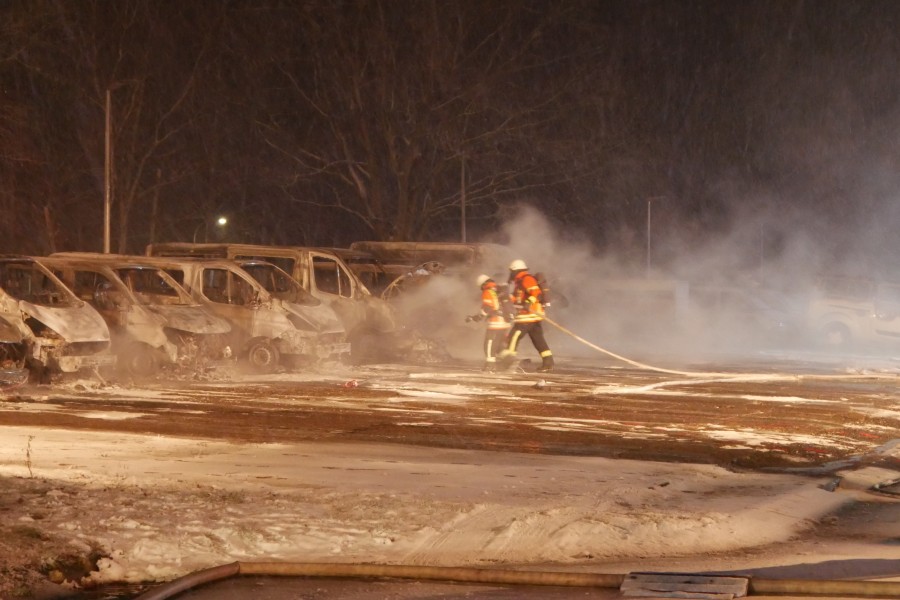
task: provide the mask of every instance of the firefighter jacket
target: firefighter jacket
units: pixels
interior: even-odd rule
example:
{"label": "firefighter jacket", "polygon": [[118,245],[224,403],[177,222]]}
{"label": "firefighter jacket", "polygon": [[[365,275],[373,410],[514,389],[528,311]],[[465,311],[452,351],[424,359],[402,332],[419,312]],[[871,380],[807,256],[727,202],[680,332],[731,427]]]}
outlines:
{"label": "firefighter jacket", "polygon": [[536,278],[525,270],[516,273],[512,282],[512,290],[510,296],[510,300],[515,307],[514,322],[519,323],[538,322],[544,319],[544,311],[541,288]]}
{"label": "firefighter jacket", "polygon": [[493,280],[489,280],[482,285],[482,294],[481,313],[487,320],[488,329],[496,330],[509,328],[510,324],[505,317],[500,298],[497,292],[497,285]]}

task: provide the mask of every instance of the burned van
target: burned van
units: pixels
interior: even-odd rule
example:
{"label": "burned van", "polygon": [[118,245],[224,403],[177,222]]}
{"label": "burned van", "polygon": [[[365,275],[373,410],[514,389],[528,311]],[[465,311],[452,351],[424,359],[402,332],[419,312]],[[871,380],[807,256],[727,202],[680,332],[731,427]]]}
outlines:
{"label": "burned van", "polygon": [[19,316],[15,311],[5,313],[0,313],[0,368],[15,368],[21,366],[26,340],[26,333],[18,326]]}
{"label": "burned van", "polygon": [[106,323],[93,307],[77,298],[63,283],[34,258],[18,256],[0,256],[0,356],[7,367],[26,367],[35,374],[37,379],[45,382],[52,373],[70,373],[85,369],[94,369],[115,364],[115,358],[110,352],[110,334]]}
{"label": "burned van", "polygon": [[350,352],[345,332],[334,311],[302,290],[288,275],[273,265],[259,261],[248,265],[253,275],[233,261],[180,258],[161,258],[141,257],[145,264],[152,264],[161,268],[187,289],[193,298],[230,323],[232,329],[229,337],[233,351],[257,370],[269,373],[281,363],[294,368],[313,361],[339,359]]}
{"label": "burned van", "polygon": [[[0,391],[10,385],[24,383],[30,377],[26,362],[30,354],[31,337],[28,332],[27,328],[21,318],[21,314],[17,308],[10,310],[0,309]],[[0,305],[7,305],[0,301]]]}
{"label": "burned van", "polygon": [[414,340],[401,327],[392,307],[380,298],[373,296],[356,274],[332,251],[321,248],[235,244],[158,243],[149,245],[146,251],[149,256],[221,258],[239,261],[258,260],[269,262],[284,270],[312,296],[330,306],[339,317],[347,333],[355,359],[362,361],[395,356],[410,349]]}
{"label": "burned van", "polygon": [[109,327],[119,369],[133,377],[144,377],[157,373],[162,366],[177,366],[191,370],[202,369],[223,356],[227,343],[226,335],[231,329],[230,324],[195,301],[173,278],[158,267],[134,263],[128,256],[85,253],[61,253],[39,260],[56,274],[79,298],[92,305],[103,317]]}

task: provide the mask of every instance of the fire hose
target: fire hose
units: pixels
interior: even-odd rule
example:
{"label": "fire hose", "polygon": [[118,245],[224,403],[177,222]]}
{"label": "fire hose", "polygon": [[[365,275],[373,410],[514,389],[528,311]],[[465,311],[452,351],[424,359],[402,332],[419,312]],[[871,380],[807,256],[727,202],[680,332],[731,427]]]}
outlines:
{"label": "fire hose", "polygon": [[[234,562],[192,573],[140,595],[134,600],[166,600],[192,588],[238,576],[361,578],[382,578],[482,584],[610,588],[619,588],[628,576],[623,574],[611,574],[549,571],[533,571],[477,568],[333,563],[249,562]],[[749,595],[776,594],[797,594],[849,598],[879,597],[884,598],[900,598],[900,581],[757,579],[747,577]]]}
{"label": "fire hose", "polygon": [[756,379],[764,379],[768,381],[794,381],[813,380],[817,381],[856,380],[864,379],[897,381],[898,374],[875,373],[859,374],[825,375],[778,375],[758,373],[710,372],[687,371],[661,368],[633,360],[592,343],[560,324],[545,316],[544,320],[569,336],[594,350],[638,368],[652,371],[689,377],[711,378],[722,378],[728,380],[744,381]]}

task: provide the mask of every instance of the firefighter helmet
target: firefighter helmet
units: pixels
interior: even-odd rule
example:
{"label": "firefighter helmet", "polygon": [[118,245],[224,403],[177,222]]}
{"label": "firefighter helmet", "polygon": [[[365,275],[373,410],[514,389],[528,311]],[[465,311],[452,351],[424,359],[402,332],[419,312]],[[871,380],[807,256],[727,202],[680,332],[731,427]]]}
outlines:
{"label": "firefighter helmet", "polygon": [[525,262],[521,259],[516,259],[511,262],[509,266],[509,271],[517,271],[526,270],[527,266]]}
{"label": "firefighter helmet", "polygon": [[485,283],[491,279],[488,275],[484,274],[480,274],[477,278],[476,282],[479,287],[483,286]]}

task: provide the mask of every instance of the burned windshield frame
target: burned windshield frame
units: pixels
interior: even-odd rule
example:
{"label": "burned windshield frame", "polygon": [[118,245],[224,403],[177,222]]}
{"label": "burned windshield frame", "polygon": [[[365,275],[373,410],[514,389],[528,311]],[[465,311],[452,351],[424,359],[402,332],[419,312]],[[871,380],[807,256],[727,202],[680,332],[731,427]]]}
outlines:
{"label": "burned windshield frame", "polygon": [[278,267],[272,264],[266,263],[247,262],[240,264],[242,269],[248,273],[274,297],[287,302],[309,306],[318,306],[321,302],[306,291],[299,283]]}
{"label": "burned windshield frame", "polygon": [[69,307],[78,305],[79,301],[66,287],[47,270],[36,262],[20,260],[0,262],[0,287],[10,296],[18,300],[41,306]]}
{"label": "burned windshield frame", "polygon": [[172,277],[172,282],[169,281],[165,272],[155,267],[132,266],[115,269],[115,271],[126,287],[133,292],[140,301],[145,304],[152,304],[147,296],[164,297],[166,304],[188,305],[193,303],[188,294],[184,291],[172,285],[177,283]]}

